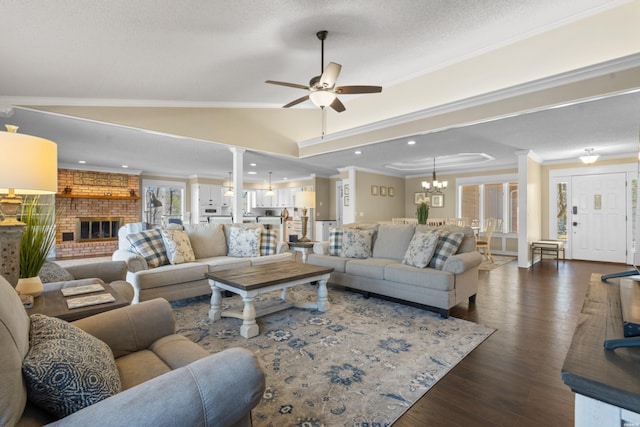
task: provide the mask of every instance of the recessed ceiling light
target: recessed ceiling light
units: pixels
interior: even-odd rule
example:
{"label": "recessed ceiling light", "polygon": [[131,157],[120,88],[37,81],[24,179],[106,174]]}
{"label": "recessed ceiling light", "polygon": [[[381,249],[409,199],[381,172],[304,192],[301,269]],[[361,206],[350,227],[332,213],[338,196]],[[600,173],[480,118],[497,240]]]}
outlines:
{"label": "recessed ceiling light", "polygon": [[128,168],[128,165],[122,165],[122,168]]}
{"label": "recessed ceiling light", "polygon": [[358,150],[354,152],[356,153],[354,154],[358,155],[362,154],[362,151]]}
{"label": "recessed ceiling light", "polygon": [[255,167],[256,165],[256,163],[250,163],[250,166]]}
{"label": "recessed ceiling light", "polygon": [[406,143],[408,143],[408,145],[415,145],[416,143],[416,141],[414,140],[410,140]]}
{"label": "recessed ceiling light", "polygon": [[288,180],[288,178],[286,177],[284,177],[283,180]]}
{"label": "recessed ceiling light", "polygon": [[257,172],[253,171],[249,171],[248,174],[251,175],[256,175]]}
{"label": "recessed ceiling light", "polygon": [[79,160],[78,163],[82,164],[86,164],[86,161],[82,160]]}

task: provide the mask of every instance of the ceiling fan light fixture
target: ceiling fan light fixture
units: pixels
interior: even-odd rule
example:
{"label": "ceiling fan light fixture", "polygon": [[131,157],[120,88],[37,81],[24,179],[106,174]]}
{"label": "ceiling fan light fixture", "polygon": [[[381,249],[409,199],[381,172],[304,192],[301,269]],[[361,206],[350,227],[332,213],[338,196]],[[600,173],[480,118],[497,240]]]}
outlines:
{"label": "ceiling fan light fixture", "polygon": [[591,164],[595,163],[599,157],[599,155],[595,153],[594,152],[594,148],[587,148],[583,151],[585,151],[585,155],[579,157],[579,158],[583,163],[588,165]]}
{"label": "ceiling fan light fixture", "polygon": [[309,98],[313,104],[320,108],[324,108],[330,106],[336,98],[336,94],[332,92],[325,90],[320,89],[320,90],[313,91],[309,94]]}

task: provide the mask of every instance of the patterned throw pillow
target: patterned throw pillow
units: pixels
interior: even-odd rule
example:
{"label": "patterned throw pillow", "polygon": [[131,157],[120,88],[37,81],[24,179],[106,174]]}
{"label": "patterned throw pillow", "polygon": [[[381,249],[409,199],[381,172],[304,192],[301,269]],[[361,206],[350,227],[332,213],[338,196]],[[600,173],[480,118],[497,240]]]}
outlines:
{"label": "patterned throw pillow", "polygon": [[34,313],[31,317],[30,336],[30,348],[24,360],[22,369],[27,388],[29,399],[39,407],[61,418],[118,393],[121,388],[120,378],[111,349],[105,343],[74,326],[62,320]]}
{"label": "patterned throw pillow", "polygon": [[56,263],[51,261],[45,261],[38,275],[43,283],[49,283],[65,281],[71,281],[75,279],[68,271]]}
{"label": "patterned throw pillow", "polygon": [[448,258],[456,253],[464,237],[464,233],[460,232],[449,233],[440,231],[440,237],[435,252],[428,266],[440,270],[443,268],[445,262]]}
{"label": "patterned throw pillow", "polygon": [[342,251],[341,256],[351,258],[359,258],[361,259],[371,257],[371,245],[374,232],[373,230],[365,230],[343,229]]}
{"label": "patterned throw pillow", "polygon": [[278,238],[278,231],[275,229],[263,229],[261,232],[260,255],[262,256],[275,255],[276,253]]}
{"label": "patterned throw pillow", "polygon": [[339,228],[331,227],[329,229],[329,255],[334,256],[340,256],[342,252],[343,229]]}
{"label": "patterned throw pillow", "polygon": [[134,251],[145,259],[150,267],[156,267],[168,264],[168,259],[163,239],[160,230],[156,229],[150,229],[136,233],[128,234],[127,239],[130,243]]}
{"label": "patterned throw pillow", "polygon": [[161,230],[162,236],[166,250],[168,259],[171,264],[177,264],[196,261],[195,257],[188,234],[180,227],[180,229],[165,229]]}
{"label": "patterned throw pillow", "polygon": [[256,257],[260,255],[260,238],[262,230],[261,228],[251,228],[231,227],[230,230],[229,247],[229,251],[228,255],[232,257]]}
{"label": "patterned throw pillow", "polygon": [[435,252],[439,237],[437,233],[429,232],[424,233],[420,232],[416,232],[410,242],[402,263],[420,268],[424,268],[427,267]]}

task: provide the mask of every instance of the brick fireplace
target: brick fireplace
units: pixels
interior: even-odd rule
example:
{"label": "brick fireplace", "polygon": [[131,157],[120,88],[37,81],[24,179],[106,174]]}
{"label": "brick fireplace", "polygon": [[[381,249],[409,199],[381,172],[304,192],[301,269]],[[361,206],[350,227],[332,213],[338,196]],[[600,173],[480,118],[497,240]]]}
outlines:
{"label": "brick fireplace", "polygon": [[[56,238],[56,257],[60,259],[111,255],[118,247],[117,230],[110,229],[124,224],[140,221],[141,210],[140,199],[140,178],[136,175],[62,169],[58,170],[58,193],[56,197],[56,205],[58,209],[62,208],[57,220],[58,224]],[[82,239],[82,227],[78,227],[79,221],[89,220],[89,229],[98,227],[99,231],[97,236],[93,233],[94,238]],[[119,224],[113,225],[111,219],[116,219]],[[105,225],[109,217],[109,228]]]}

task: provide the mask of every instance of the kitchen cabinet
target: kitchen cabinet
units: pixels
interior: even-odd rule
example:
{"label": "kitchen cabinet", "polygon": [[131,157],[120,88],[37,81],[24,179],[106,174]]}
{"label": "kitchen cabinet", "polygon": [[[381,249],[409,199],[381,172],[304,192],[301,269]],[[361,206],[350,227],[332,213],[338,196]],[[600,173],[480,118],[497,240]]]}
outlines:
{"label": "kitchen cabinet", "polygon": [[256,202],[254,207],[267,208],[275,206],[275,202],[276,196],[274,195],[267,195],[268,190],[264,189],[255,190],[256,197],[255,198]]}

